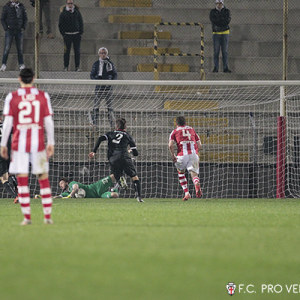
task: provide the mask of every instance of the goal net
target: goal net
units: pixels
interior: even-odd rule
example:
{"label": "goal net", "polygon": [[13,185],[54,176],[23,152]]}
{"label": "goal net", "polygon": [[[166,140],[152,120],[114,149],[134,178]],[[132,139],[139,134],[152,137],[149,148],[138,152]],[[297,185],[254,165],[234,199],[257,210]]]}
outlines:
{"label": "goal net", "polygon": [[[107,159],[107,144],[103,141],[93,161],[88,158],[99,136],[111,130],[112,122],[115,118],[122,117],[127,120],[128,131],[135,139],[139,153],[134,163],[141,181],[143,197],[174,198],[182,198],[183,192],[179,183],[177,173],[169,155],[168,146],[169,135],[175,127],[175,118],[180,115],[185,116],[188,125],[194,127],[201,139],[203,145],[200,151],[200,180],[203,191],[204,198],[245,198],[276,197],[280,185],[286,197],[299,197],[300,165],[300,82],[238,82],[230,81],[224,82],[200,81],[111,81],[109,86],[104,86],[108,81],[97,82],[88,80],[37,80],[38,88],[49,92],[54,112],[56,149],[54,157],[50,160],[50,178],[53,194],[59,194],[58,181],[62,176],[86,184],[90,184],[110,174],[110,169]],[[7,93],[17,88],[18,84],[16,80],[0,79],[1,110]],[[284,103],[280,86],[285,84],[286,117],[283,118],[284,124],[279,127],[280,103]],[[31,175],[30,180],[31,194],[39,193],[38,181]],[[120,197],[134,197],[134,190],[127,176],[127,182],[131,188],[127,191],[122,191]],[[195,194],[191,179],[189,178],[189,189],[193,198]],[[2,187],[2,197],[7,197]]]}

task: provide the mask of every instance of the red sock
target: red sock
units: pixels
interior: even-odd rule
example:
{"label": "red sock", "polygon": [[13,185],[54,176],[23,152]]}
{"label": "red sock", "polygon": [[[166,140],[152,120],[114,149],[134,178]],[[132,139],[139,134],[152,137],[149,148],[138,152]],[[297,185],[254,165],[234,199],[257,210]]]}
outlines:
{"label": "red sock", "polygon": [[199,190],[200,188],[200,181],[198,176],[196,176],[193,178],[193,182],[196,190]]}
{"label": "red sock", "polygon": [[181,186],[185,193],[186,193],[190,192],[188,190],[187,181],[186,177],[184,173],[179,173],[178,171],[178,178]]}
{"label": "red sock", "polygon": [[30,220],[31,218],[30,200],[30,196],[28,184],[28,176],[24,177],[19,176],[17,177],[18,183],[18,189],[19,201],[21,206],[21,210],[23,214],[25,219]]}
{"label": "red sock", "polygon": [[40,194],[42,198],[42,201],[44,216],[45,219],[51,219],[52,205],[51,189],[48,177],[47,179],[39,180],[40,190]]}

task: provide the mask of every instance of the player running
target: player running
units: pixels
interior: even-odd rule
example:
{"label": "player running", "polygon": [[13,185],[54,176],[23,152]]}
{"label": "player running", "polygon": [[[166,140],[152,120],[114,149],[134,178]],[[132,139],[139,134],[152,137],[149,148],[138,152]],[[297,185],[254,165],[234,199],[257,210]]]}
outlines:
{"label": "player running", "polygon": [[[116,130],[109,132],[99,137],[97,142],[92,152],[88,153],[90,158],[94,158],[97,150],[102,142],[108,140],[108,158],[111,168],[111,172],[114,176],[118,182],[121,176],[122,176],[123,172],[132,178],[134,185],[136,196],[138,202],[143,202],[141,195],[141,186],[140,181],[137,175],[136,170],[128,151],[132,152],[134,156],[138,156],[138,152],[136,148],[136,144],[130,134],[126,132],[126,121],[123,117],[116,120]],[[131,148],[128,150],[128,146]]]}
{"label": "player running", "polygon": [[[199,137],[195,131],[192,127],[186,125],[186,119],[182,116],[176,117],[177,128],[173,130],[170,135],[169,142],[169,149],[173,162],[174,162],[178,172],[178,178],[181,186],[185,194],[183,200],[183,201],[187,201],[191,196],[189,192],[188,187],[187,180],[185,174],[185,170],[188,170],[192,178],[195,188],[197,197],[200,198],[202,197],[202,193],[198,176],[199,172],[199,162],[198,151],[201,147],[201,142]],[[174,147],[175,143],[177,146],[177,157],[175,154]]]}
{"label": "player running", "polygon": [[[17,175],[19,200],[24,219],[21,225],[31,225],[30,194],[28,184],[29,162],[31,166],[32,173],[37,175],[40,187],[40,193],[42,197],[42,201],[44,216],[44,224],[54,224],[51,218],[52,204],[51,190],[48,177],[49,165],[48,160],[54,153],[54,126],[52,116],[52,109],[49,96],[46,92],[39,90],[32,85],[34,80],[34,72],[30,68],[26,68],[20,71],[19,79],[21,88],[8,94],[5,101],[3,113],[5,117],[3,125],[3,130],[1,142],[1,155],[4,159],[8,159],[8,152],[7,143],[13,126],[12,151],[9,172]],[[47,135],[47,145],[45,148],[45,130]]]}
{"label": "player running", "polygon": [[87,185],[85,185],[75,181],[70,182],[67,178],[63,178],[59,181],[59,185],[62,190],[60,195],[53,197],[56,198],[74,198],[81,188],[85,191],[85,195],[77,198],[118,198],[119,196],[118,190],[119,189],[115,188],[110,191],[107,191],[115,185],[116,181],[113,175],[110,175],[94,183]]}

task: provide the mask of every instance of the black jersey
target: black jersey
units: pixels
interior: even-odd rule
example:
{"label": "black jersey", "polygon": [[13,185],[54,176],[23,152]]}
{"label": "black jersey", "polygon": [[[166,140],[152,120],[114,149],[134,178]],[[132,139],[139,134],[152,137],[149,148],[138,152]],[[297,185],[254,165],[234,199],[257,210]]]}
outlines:
{"label": "black jersey", "polygon": [[137,156],[138,154],[135,142],[131,135],[125,131],[121,130],[116,130],[114,131],[108,132],[104,135],[99,137],[99,138],[94,148],[93,152],[96,152],[101,142],[107,140],[108,142],[108,159],[113,156],[125,157],[129,157],[128,150],[128,145],[132,151],[133,156]]}

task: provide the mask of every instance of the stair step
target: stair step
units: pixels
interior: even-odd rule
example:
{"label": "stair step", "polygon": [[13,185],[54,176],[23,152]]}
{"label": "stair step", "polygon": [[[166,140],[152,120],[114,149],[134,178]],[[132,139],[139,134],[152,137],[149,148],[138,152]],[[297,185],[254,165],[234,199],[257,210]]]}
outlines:
{"label": "stair step", "polygon": [[[189,72],[190,69],[188,64],[158,64],[158,71],[161,72]],[[153,64],[138,64],[137,67],[137,71],[142,72],[153,72],[154,66]]]}
{"label": "stair step", "polygon": [[[215,110],[219,108],[219,102],[215,100],[203,100],[199,101],[181,100],[168,100],[164,102],[164,109],[169,110],[207,110],[211,109]],[[166,88],[170,88],[170,92],[172,91],[171,89],[172,87],[170,86],[166,86]],[[173,92],[176,92],[176,88],[175,86]],[[195,93],[195,90],[192,91]]]}
{"label": "stair step", "polygon": [[205,152],[199,151],[199,156],[200,162],[222,162],[224,163],[233,162],[235,163],[242,162],[240,163],[249,162],[249,153],[247,152],[214,152],[216,151],[210,152]]}
{"label": "stair step", "polygon": [[206,135],[200,135],[200,139],[202,144],[208,145],[210,144],[225,145],[234,145],[239,144],[239,136],[235,134],[227,134],[221,135],[217,134],[213,134],[208,136]]}
{"label": "stair step", "polygon": [[[118,34],[118,39],[153,39],[154,37],[154,32],[152,31],[119,31]],[[162,39],[169,40],[171,39],[171,33],[169,32],[158,32],[158,39]]]}
{"label": "stair step", "polygon": [[[228,127],[229,122],[228,118],[224,117],[221,118],[217,117],[186,117],[186,123],[190,126],[196,128],[198,127],[203,128],[207,128],[218,127],[223,128]],[[176,127],[176,118],[174,118],[174,127]]]}
{"label": "stair step", "polygon": [[147,15],[109,15],[108,20],[109,23],[146,23],[151,24],[160,23],[162,20],[161,16]]}
{"label": "stair step", "polygon": [[[154,54],[154,50],[153,47],[128,47],[127,50],[127,54],[130,55],[152,55]],[[181,50],[178,48],[159,48],[157,49],[159,54],[177,54],[181,53]]]}
{"label": "stair step", "polygon": [[100,7],[152,7],[152,0],[100,0]]}

